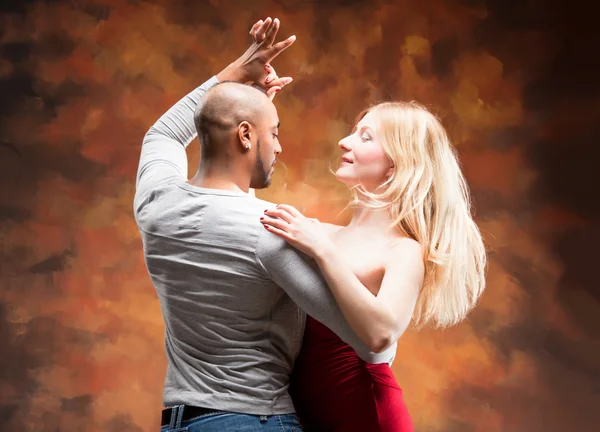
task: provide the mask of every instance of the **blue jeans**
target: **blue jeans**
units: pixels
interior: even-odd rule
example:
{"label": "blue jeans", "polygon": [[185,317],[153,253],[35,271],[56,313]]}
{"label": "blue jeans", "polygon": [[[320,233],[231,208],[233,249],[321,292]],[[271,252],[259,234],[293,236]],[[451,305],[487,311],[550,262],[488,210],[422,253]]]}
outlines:
{"label": "blue jeans", "polygon": [[224,412],[206,414],[186,421],[174,421],[172,426],[168,425],[161,427],[161,432],[226,432],[230,431],[251,432],[303,432],[296,414],[272,415],[253,415]]}

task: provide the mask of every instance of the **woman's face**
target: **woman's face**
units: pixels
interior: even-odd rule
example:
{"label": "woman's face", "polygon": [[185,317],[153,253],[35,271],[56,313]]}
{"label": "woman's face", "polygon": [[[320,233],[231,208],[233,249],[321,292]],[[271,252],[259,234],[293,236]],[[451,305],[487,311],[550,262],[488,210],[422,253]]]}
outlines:
{"label": "woman's face", "polygon": [[358,123],[352,134],[339,141],[339,145],[342,150],[342,162],[335,174],[337,179],[345,183],[349,186],[353,186],[360,184],[368,191],[372,192],[389,178],[392,172],[392,164],[378,140],[375,119],[373,114],[369,112]]}

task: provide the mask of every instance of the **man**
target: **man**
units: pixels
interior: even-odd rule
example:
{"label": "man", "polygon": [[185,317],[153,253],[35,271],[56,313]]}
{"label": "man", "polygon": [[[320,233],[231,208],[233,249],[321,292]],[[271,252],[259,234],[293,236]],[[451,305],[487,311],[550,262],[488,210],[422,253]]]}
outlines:
{"label": "man", "polygon": [[[277,111],[270,98],[292,79],[276,77],[267,64],[295,41],[293,37],[273,45],[280,23],[269,19],[256,23],[252,31],[255,41],[242,57],[185,97],[164,114],[146,134],[142,147],[134,206],[135,217],[142,237],[147,267],[160,301],[165,323],[165,340],[168,363],[164,394],[163,430],[179,430],[182,426],[209,432],[233,430],[288,431],[300,429],[288,391],[288,377],[300,348],[306,312],[328,326],[355,349],[364,360],[375,362],[389,362],[395,351],[395,345],[382,354],[372,354],[347,325],[333,297],[314,264],[262,227],[259,220],[265,209],[274,205],[249,196],[249,188],[263,188],[269,185],[277,154],[283,151],[277,139],[279,123]],[[187,161],[185,149],[198,132],[201,146],[201,162],[196,176],[187,182]],[[267,93],[243,83],[251,81],[262,85]]]}

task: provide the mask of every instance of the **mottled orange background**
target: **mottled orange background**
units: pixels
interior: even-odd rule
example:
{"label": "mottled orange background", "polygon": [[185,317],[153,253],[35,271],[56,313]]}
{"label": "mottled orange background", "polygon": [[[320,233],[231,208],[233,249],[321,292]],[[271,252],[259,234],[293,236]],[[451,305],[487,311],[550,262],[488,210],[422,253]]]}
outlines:
{"label": "mottled orange background", "polygon": [[[599,168],[600,106],[597,20],[591,10],[573,1],[444,0],[352,1],[152,1],[99,0],[30,2],[2,1],[0,20],[0,277],[0,431],[157,431],[165,366],[162,322],[158,302],[144,266],[140,239],[131,213],[139,146],[146,130],[172,103],[235,59],[247,47],[250,24],[268,15],[282,20],[281,38],[295,33],[299,40],[273,64],[281,74],[296,78],[275,100],[282,120],[281,139],[284,149],[273,186],[259,197],[292,204],[332,222],[347,200],[347,192],[327,170],[336,163],[338,140],[348,132],[356,114],[367,104],[385,99],[416,99],[438,112],[456,144],[475,199],[477,218],[490,252],[488,287],[479,306],[465,323],[445,331],[409,332],[401,338],[394,369],[419,432],[516,431],[600,431],[600,285],[598,279],[600,232]],[[190,146],[190,173],[198,166],[198,141]]]}

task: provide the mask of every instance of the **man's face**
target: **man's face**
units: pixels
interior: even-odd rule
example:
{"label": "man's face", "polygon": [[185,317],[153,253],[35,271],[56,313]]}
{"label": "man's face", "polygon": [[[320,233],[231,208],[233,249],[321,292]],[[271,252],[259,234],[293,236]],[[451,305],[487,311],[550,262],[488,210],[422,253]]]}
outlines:
{"label": "man's face", "polygon": [[256,189],[261,189],[269,187],[271,183],[271,177],[273,173],[277,155],[282,151],[278,138],[279,128],[279,120],[275,106],[271,103],[268,103],[265,112],[256,126],[255,130],[257,134],[256,151],[256,158],[251,180],[250,187]]}

